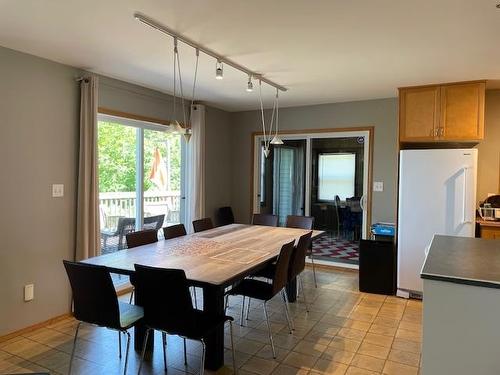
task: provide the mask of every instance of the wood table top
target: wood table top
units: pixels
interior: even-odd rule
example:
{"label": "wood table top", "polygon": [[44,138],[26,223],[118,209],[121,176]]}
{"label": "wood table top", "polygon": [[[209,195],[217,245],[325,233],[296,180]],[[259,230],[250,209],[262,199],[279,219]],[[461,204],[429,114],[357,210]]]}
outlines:
{"label": "wood table top", "polygon": [[[252,270],[269,261],[277,256],[283,244],[299,238],[310,230],[254,225],[232,224],[205,231],[155,243],[124,250],[87,259],[83,263],[107,266],[114,273],[129,274],[134,273],[134,264],[138,264],[156,267],[183,269],[186,273],[187,278],[195,283],[225,286],[230,285],[233,281],[249,274]],[[315,230],[312,237],[316,237],[324,233]]]}

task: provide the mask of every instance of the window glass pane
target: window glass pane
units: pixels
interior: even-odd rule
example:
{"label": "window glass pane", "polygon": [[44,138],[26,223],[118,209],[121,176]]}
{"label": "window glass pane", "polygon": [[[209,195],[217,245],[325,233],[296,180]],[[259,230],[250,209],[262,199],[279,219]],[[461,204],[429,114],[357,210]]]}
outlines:
{"label": "window glass pane", "polygon": [[127,233],[135,230],[136,204],[136,152],[137,128],[110,121],[98,121],[98,159],[99,181],[99,201],[101,236],[101,252],[105,254],[126,248],[125,237]]}
{"label": "window glass pane", "polygon": [[182,135],[174,133],[148,129],[144,129],[144,200],[143,204],[144,214],[144,229],[159,229],[159,237],[163,236],[163,232],[159,228],[175,224],[181,223],[180,214],[181,160],[181,147]]}
{"label": "window glass pane", "polygon": [[354,196],[355,178],[355,154],[319,154],[318,171],[318,198],[321,200],[326,200],[333,201],[337,194],[341,200]]}

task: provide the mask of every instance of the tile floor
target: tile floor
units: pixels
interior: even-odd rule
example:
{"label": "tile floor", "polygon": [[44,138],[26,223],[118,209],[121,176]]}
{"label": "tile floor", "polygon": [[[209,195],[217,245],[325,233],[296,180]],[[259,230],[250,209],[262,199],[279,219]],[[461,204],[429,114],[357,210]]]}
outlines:
{"label": "tile floor", "polygon": [[[237,363],[241,375],[275,375],[304,374],[359,375],[381,374],[392,375],[417,375],[419,371],[422,331],[421,327],[422,305],[420,301],[399,299],[395,297],[365,294],[357,291],[357,272],[323,269],[318,272],[318,289],[313,287],[311,270],[306,270],[304,277],[305,289],[311,305],[308,314],[300,297],[298,303],[290,304],[295,324],[293,335],[289,334],[280,299],[272,300],[269,305],[271,323],[277,350],[277,359],[272,358],[262,307],[256,300],[252,302],[249,318],[244,327],[239,326],[240,298],[231,297],[228,313],[238,319],[235,325],[235,339]],[[73,335],[76,324],[73,319],[67,319],[0,343],[0,374],[9,374],[33,372],[47,372],[51,374],[66,374],[72,346]],[[117,332],[84,325],[77,347],[73,374],[119,374],[123,372],[123,358],[119,360]],[[188,367],[183,366],[182,341],[176,337],[168,337],[168,374],[198,373],[201,347],[197,342],[188,342]],[[164,374],[161,346],[156,344],[152,359],[143,368],[142,374]],[[224,375],[232,373],[232,363],[229,336],[226,336],[225,366],[217,372]],[[128,373],[137,374],[139,355],[131,348]]]}

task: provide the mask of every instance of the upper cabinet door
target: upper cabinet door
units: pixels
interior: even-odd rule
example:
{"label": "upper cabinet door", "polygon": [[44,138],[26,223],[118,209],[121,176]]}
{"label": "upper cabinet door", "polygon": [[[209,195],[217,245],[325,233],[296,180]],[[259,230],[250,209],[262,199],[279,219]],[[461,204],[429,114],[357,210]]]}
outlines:
{"label": "upper cabinet door", "polygon": [[400,89],[400,142],[406,142],[431,141],[435,139],[439,125],[440,91],[439,86],[427,86],[423,87],[407,88]]}
{"label": "upper cabinet door", "polygon": [[479,140],[484,138],[484,111],[485,89],[485,82],[472,82],[474,83],[453,84],[441,86],[441,127],[438,133],[440,139],[453,141],[470,140]]}

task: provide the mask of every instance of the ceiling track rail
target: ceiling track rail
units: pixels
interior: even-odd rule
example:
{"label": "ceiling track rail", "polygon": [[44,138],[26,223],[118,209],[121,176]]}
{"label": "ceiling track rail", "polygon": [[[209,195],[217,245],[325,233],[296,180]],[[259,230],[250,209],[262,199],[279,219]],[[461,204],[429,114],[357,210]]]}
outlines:
{"label": "ceiling track rail", "polygon": [[138,12],[134,13],[134,18],[142,23],[176,39],[191,47],[200,51],[212,57],[218,61],[230,66],[250,76],[254,79],[259,80],[279,90],[284,92],[288,90],[287,88],[272,81],[266,78],[261,74],[253,71],[201,45],[188,38],[181,35],[169,28]]}

